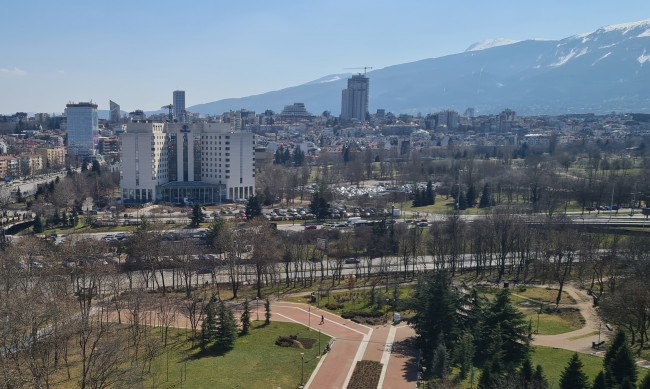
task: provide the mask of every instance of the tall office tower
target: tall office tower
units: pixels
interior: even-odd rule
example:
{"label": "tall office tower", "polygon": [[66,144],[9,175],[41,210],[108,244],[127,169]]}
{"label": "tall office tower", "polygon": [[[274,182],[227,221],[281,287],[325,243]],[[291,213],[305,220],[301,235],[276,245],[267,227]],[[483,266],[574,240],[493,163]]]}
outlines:
{"label": "tall office tower", "polygon": [[121,114],[120,105],[116,103],[111,100],[109,100],[110,113],[109,117],[111,122],[116,123],[120,122]]}
{"label": "tall office tower", "polygon": [[94,155],[99,134],[98,129],[98,116],[97,111],[98,105],[91,102],[82,102],[78,103],[66,104],[67,130],[67,151],[70,156],[77,159]]}
{"label": "tall office tower", "polygon": [[185,117],[185,91],[177,90],[173,92],[173,102],[174,118],[179,122],[185,122],[186,118]]}
{"label": "tall office tower", "polygon": [[361,121],[365,121],[368,110],[369,90],[369,79],[364,75],[359,74],[357,75],[353,75],[348,81],[348,88],[342,91],[342,98],[341,119],[348,120],[355,119]]}

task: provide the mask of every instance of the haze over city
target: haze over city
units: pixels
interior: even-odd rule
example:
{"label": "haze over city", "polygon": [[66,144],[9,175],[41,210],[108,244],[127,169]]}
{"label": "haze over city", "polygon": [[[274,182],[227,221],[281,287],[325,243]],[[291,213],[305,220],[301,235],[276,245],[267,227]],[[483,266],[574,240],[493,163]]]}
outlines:
{"label": "haze over city", "polygon": [[61,112],[69,101],[96,101],[101,109],[108,109],[108,99],[118,101],[125,110],[156,110],[169,102],[169,90],[180,89],[188,91],[187,106],[233,97],[242,97],[302,84],[330,74],[355,72],[347,68],[371,66],[376,70],[387,66],[462,52],[473,43],[488,39],[559,39],[582,32],[593,31],[602,26],[639,20],[650,16],[650,3],[635,0],[614,2],[602,1],[548,1],[541,3],[507,1],[444,3],[420,1],[392,2],[354,1],[318,1],[302,2],[256,1],[243,3],[217,2],[193,2],[181,7],[171,2],[136,2],[84,3],[39,1],[30,3],[14,2],[4,5],[5,18],[0,26],[4,53],[0,61],[0,113],[8,114],[19,111],[38,112]]}

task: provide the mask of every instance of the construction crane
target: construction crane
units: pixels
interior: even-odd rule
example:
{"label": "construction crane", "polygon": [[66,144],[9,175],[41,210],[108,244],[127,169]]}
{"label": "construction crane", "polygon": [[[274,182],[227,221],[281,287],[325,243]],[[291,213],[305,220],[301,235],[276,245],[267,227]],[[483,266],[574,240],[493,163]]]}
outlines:
{"label": "construction crane", "polygon": [[174,106],[173,104],[169,104],[169,105],[162,106],[161,109],[168,109],[168,113],[169,121],[173,121],[173,110]]}
{"label": "construction crane", "polygon": [[367,70],[371,70],[374,68],[372,67],[367,67],[368,66],[364,67],[348,68],[344,68],[347,70],[358,70],[363,69],[364,71],[364,77],[366,74]]}

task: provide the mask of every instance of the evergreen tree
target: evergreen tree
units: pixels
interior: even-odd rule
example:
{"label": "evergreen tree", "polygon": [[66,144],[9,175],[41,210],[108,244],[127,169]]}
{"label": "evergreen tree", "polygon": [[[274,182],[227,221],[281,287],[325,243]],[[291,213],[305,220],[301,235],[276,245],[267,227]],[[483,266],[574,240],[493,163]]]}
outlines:
{"label": "evergreen tree", "polygon": [[595,378],[593,383],[591,387],[591,389],[607,389],[607,385],[604,372],[601,370]]}
{"label": "evergreen tree", "polygon": [[549,387],[548,382],[543,371],[543,370],[542,366],[538,364],[533,375],[532,385],[531,386],[536,389],[545,389]]}
{"label": "evergreen tree", "polygon": [[430,179],[427,183],[425,199],[425,205],[434,205],[435,203],[435,192],[433,188],[433,185],[431,180]]}
{"label": "evergreen tree", "polygon": [[34,233],[42,233],[44,229],[42,222],[42,220],[40,216],[36,216],[33,223],[33,229]]}
{"label": "evergreen tree", "polygon": [[461,190],[459,197],[457,201],[458,206],[458,210],[465,210],[467,207],[467,201],[464,193]]}
{"label": "evergreen tree", "polygon": [[93,160],[92,163],[91,172],[95,173],[98,175],[102,174],[101,173],[101,170],[99,162],[97,160]]}
{"label": "evergreen tree", "polygon": [[420,193],[419,188],[416,187],[414,193],[414,198],[412,204],[413,207],[419,207],[423,205],[421,202],[421,197]]}
{"label": "evergreen tree", "polygon": [[192,211],[191,224],[192,228],[197,228],[201,222],[203,222],[204,218],[202,210],[199,204],[197,202],[193,207]]}
{"label": "evergreen tree", "polygon": [[22,193],[22,192],[19,186],[18,185],[16,192],[15,197],[16,195],[16,202],[18,203],[22,203],[24,200]]}
{"label": "evergreen tree", "polygon": [[270,302],[268,298],[267,298],[264,305],[265,309],[265,325],[269,325],[270,324],[271,314]]}
{"label": "evergreen tree", "polygon": [[215,329],[215,314],[216,314],[214,305],[212,302],[208,304],[206,311],[206,315],[202,323],[200,338],[199,343],[202,351],[206,351],[210,342],[214,341]]}
{"label": "evergreen tree", "polygon": [[529,355],[526,355],[522,363],[522,365],[519,371],[520,382],[521,382],[524,388],[529,386],[533,379],[533,367]]}
{"label": "evergreen tree", "polygon": [[462,379],[466,378],[472,367],[475,352],[474,347],[474,340],[472,335],[466,332],[461,339],[459,347],[457,347],[458,355],[456,359],[460,369],[459,374]]}
{"label": "evergreen tree", "polygon": [[619,385],[622,387],[626,381],[633,387],[635,386],[637,379],[637,369],[634,358],[630,349],[626,341],[618,350],[610,363],[609,369],[614,383]]}
{"label": "evergreen tree", "polygon": [[589,389],[588,376],[583,372],[583,364],[579,358],[577,353],[574,353],[565,369],[561,374],[560,381],[560,389]]}
{"label": "evergreen tree", "polygon": [[499,329],[498,336],[500,337],[501,347],[503,354],[503,361],[507,368],[513,365],[518,365],[523,359],[529,350],[527,328],[528,330],[528,324],[523,313],[513,306],[510,299],[510,294],[508,289],[503,289],[496,294],[495,299],[484,311],[481,327],[481,334],[477,341],[479,341],[478,350],[484,350],[481,356],[484,361],[491,354],[484,354],[489,350],[493,355],[497,350],[491,350],[489,345],[494,344],[496,335],[495,329]]}
{"label": "evergreen tree", "polygon": [[490,206],[490,196],[489,185],[490,184],[486,183],[483,188],[482,194],[479,203],[479,208],[486,208]]}
{"label": "evergreen tree", "polygon": [[259,195],[254,195],[250,197],[249,198],[246,207],[245,211],[248,218],[252,219],[261,215],[262,213],[262,206]]}
{"label": "evergreen tree", "polygon": [[304,164],[305,154],[301,149],[299,145],[298,144],[294,150],[293,159],[293,161],[295,166],[301,166]]}
{"label": "evergreen tree", "polygon": [[650,389],[650,371],[649,371],[638,385],[638,389]]}
{"label": "evergreen tree", "polygon": [[449,360],[447,350],[445,346],[444,342],[440,342],[434,351],[432,367],[432,375],[437,378],[445,378],[449,371]]}
{"label": "evergreen tree", "polygon": [[480,389],[491,389],[495,380],[492,374],[492,365],[487,361],[484,365],[480,375],[477,388]]}
{"label": "evergreen tree", "polygon": [[413,300],[415,315],[412,321],[419,340],[425,353],[425,359],[431,361],[433,351],[437,346],[439,334],[444,334],[444,342],[449,348],[453,345],[458,333],[458,322],[456,311],[459,306],[459,300],[450,286],[450,278],[447,273],[442,271],[431,275],[426,275],[418,279],[415,296]]}
{"label": "evergreen tree", "polygon": [[468,208],[474,207],[476,203],[476,195],[477,197],[475,185],[474,187],[473,183],[472,185],[470,185],[467,191],[466,197],[467,205]]}
{"label": "evergreen tree", "polygon": [[631,384],[635,384],[637,379],[637,373],[635,361],[628,346],[626,337],[624,331],[618,331],[613,340],[604,357],[605,377],[608,387],[620,386],[627,378]]}
{"label": "evergreen tree", "polygon": [[241,335],[245,335],[248,334],[250,326],[250,318],[249,303],[247,297],[244,302],[242,307],[243,311],[240,319],[242,326]]}
{"label": "evergreen tree", "polygon": [[317,220],[321,220],[327,218],[329,208],[329,204],[324,197],[323,188],[317,192],[313,194],[312,201],[311,200],[309,207],[311,213],[315,215]]}
{"label": "evergreen tree", "polygon": [[226,306],[221,300],[217,309],[216,330],[215,328],[216,335],[217,347],[223,350],[231,350],[237,337],[237,325],[231,309]]}

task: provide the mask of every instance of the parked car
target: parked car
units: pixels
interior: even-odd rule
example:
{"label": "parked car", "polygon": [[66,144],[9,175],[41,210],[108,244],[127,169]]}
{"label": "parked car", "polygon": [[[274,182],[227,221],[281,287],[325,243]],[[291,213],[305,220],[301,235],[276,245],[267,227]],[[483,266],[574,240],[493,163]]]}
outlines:
{"label": "parked car", "polygon": [[345,264],[356,264],[360,263],[360,260],[357,258],[351,257],[353,258],[348,258],[344,260]]}
{"label": "parked car", "polygon": [[306,225],[305,228],[305,230],[310,230],[317,229],[317,226],[315,225]]}

